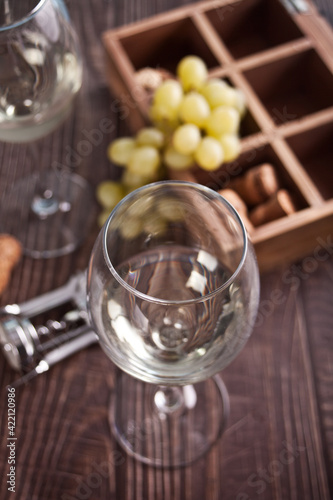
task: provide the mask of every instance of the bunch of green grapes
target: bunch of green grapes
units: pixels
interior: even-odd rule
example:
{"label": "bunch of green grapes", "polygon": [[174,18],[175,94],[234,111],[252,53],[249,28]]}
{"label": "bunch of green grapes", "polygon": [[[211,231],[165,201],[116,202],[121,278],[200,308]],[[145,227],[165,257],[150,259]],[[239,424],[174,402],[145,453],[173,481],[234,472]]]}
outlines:
{"label": "bunch of green grapes", "polygon": [[232,87],[222,79],[208,79],[208,70],[203,60],[196,56],[187,56],[180,61],[177,67],[177,80],[167,79],[155,91],[150,109],[150,117],[155,127],[168,133],[169,138],[163,151],[163,162],[170,168],[179,170],[186,169],[196,164],[203,169],[209,171],[216,170],[224,162],[232,161],[239,155],[241,148],[239,136],[239,126],[246,109],[244,94],[238,89]]}
{"label": "bunch of green grapes", "polygon": [[110,144],[107,154],[110,161],[124,168],[120,182],[108,181],[102,182],[97,189],[97,198],[103,208],[99,221],[101,226],[109,213],[125,194],[148,183],[156,180],[160,177],[163,165],[175,170],[185,170],[196,164],[204,170],[213,171],[220,167],[222,163],[232,161],[239,155],[241,148],[239,136],[239,126],[246,109],[244,94],[221,79],[208,79],[208,69],[203,60],[196,56],[186,56],[177,65],[177,79],[167,79],[155,90],[149,110],[152,126],[143,128],[133,137],[124,137],[116,139]]}

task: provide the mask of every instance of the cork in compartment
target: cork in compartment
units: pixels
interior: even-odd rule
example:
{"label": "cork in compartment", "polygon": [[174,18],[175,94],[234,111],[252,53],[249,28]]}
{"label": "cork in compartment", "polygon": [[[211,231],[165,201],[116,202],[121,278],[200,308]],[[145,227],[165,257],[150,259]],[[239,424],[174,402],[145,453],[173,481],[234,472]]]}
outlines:
{"label": "cork in compartment", "polygon": [[272,166],[278,181],[279,189],[283,189],[288,191],[294,200],[297,210],[301,210],[309,206],[302,194],[298,186],[291,177],[288,171],[285,167],[283,161],[276,153],[270,144],[265,144],[260,147],[243,152],[234,162],[227,163],[221,166],[220,169],[214,172],[207,172],[196,167],[193,171],[193,177],[196,181],[216,190],[224,189],[233,187],[233,181],[244,176],[248,171],[261,165],[267,164]]}

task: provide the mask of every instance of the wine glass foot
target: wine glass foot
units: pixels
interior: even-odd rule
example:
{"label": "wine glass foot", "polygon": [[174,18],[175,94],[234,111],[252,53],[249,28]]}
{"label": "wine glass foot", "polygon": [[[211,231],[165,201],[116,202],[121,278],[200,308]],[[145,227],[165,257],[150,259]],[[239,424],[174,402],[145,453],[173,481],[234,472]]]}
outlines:
{"label": "wine glass foot", "polygon": [[109,420],[112,432],[126,453],[143,463],[157,467],[176,467],[187,466],[205,455],[217,441],[225,428],[229,414],[229,399],[227,390],[221,378],[217,375],[207,380],[194,385],[171,387],[161,387],[139,381],[121,372],[117,376],[116,386],[110,403]]}
{"label": "wine glass foot", "polygon": [[34,258],[50,258],[65,255],[73,251],[81,244],[89,229],[94,215],[94,200],[92,191],[87,181],[77,174],[65,172],[59,172],[51,169],[43,172],[36,173],[16,181],[12,188],[7,190],[1,200],[2,208],[1,232],[9,233],[16,237],[22,244],[25,254]]}

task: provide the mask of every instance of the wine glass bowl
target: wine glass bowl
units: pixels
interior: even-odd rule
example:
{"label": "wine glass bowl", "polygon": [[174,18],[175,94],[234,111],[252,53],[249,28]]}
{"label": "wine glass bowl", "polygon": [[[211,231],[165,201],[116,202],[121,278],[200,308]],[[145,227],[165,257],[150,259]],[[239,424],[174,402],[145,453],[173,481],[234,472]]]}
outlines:
{"label": "wine glass bowl", "polygon": [[[259,276],[254,252],[241,219],[230,204],[217,193],[203,186],[179,181],[165,181],[143,187],[127,196],[113,211],[95,243],[88,270],[88,307],[91,320],[104,351],[121,370],[140,380],[157,386],[150,398],[156,415],[169,415],[176,411],[188,412],[189,406],[184,398],[192,384],[199,384],[209,379],[228,365],[244,346],[251,333],[257,311],[259,294]],[[116,434],[124,442],[127,431],[120,431],[118,421]],[[220,385],[217,392],[226,397]],[[147,463],[158,463],[151,456]],[[172,462],[183,463],[179,456]],[[142,459],[142,454],[135,451],[135,455]],[[117,409],[113,418],[117,419]]]}
{"label": "wine glass bowl", "polygon": [[158,183],[134,192],[122,202],[110,217],[98,239],[91,259],[89,277],[89,300],[91,315],[104,347],[117,365],[130,374],[148,382],[163,384],[188,384],[207,378],[225,367],[237,354],[249,336],[256,310],[257,290],[255,258],[242,224],[229,204],[212,191],[180,183]]}
{"label": "wine glass bowl", "polygon": [[0,140],[11,142],[27,142],[43,137],[55,129],[68,115],[72,107],[73,100],[82,85],[82,61],[78,42],[61,1],[47,0],[27,0],[20,2],[4,0],[0,9]]}

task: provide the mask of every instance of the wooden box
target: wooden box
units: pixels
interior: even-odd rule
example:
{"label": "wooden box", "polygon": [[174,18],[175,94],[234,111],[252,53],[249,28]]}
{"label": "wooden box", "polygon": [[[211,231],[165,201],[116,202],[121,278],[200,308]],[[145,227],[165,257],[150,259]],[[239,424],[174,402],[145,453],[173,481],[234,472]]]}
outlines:
{"label": "wooden box", "polygon": [[247,99],[248,110],[241,127],[242,149],[240,157],[232,164],[225,164],[215,172],[206,172],[198,168],[173,174],[173,178],[185,179],[204,184],[216,189],[226,187],[235,170],[242,173],[263,162],[270,162],[276,169],[281,185],[290,191],[294,197],[297,209],[295,213],[257,227],[251,234],[261,271],[310,256],[303,264],[315,266],[313,259],[323,259],[333,254],[333,100],[333,31],[308,0],[209,0],[193,4],[104,33],[103,40],[106,49],[108,78],[113,96],[115,109],[126,110],[126,118],[133,132],[148,123],[148,96],[136,80],[136,72],[145,67],[165,68],[174,74],[178,61],[185,55],[195,54],[203,58],[209,69],[209,76],[225,78],[233,85],[243,90]]}

